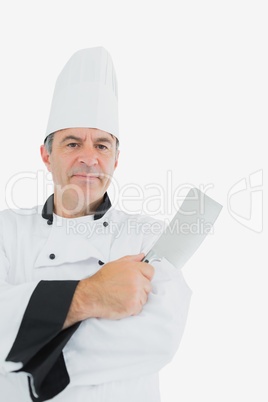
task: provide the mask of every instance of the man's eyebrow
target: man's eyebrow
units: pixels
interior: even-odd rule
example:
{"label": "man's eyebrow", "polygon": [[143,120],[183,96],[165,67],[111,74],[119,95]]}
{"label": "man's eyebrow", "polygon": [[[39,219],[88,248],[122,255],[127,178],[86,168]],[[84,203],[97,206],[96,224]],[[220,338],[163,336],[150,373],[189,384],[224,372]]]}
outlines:
{"label": "man's eyebrow", "polygon": [[65,137],[61,140],[60,144],[64,143],[65,141],[72,140],[82,141],[84,140],[80,137],[78,137],[74,135],[69,135]]}
{"label": "man's eyebrow", "polygon": [[[83,138],[79,137],[76,136],[71,134],[72,135],[68,135],[61,140],[60,144],[62,144],[67,141],[70,140],[74,140],[82,142],[84,141]],[[110,143],[112,146],[113,141],[112,140],[112,136],[111,139],[106,137],[98,137],[94,139],[93,142],[103,142]]]}
{"label": "man's eyebrow", "polygon": [[111,139],[106,137],[98,137],[96,138],[92,141],[97,142],[104,142],[112,144],[113,143],[112,138],[111,136]]}

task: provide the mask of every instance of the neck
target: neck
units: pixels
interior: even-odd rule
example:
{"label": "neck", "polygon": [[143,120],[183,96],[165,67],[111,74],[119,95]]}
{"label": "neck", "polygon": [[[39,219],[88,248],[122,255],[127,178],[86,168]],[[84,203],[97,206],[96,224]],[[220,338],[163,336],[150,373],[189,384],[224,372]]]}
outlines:
{"label": "neck", "polygon": [[103,195],[100,199],[92,201],[87,204],[79,204],[76,200],[72,198],[66,197],[59,195],[55,190],[54,197],[54,213],[59,216],[66,218],[75,218],[94,214],[103,201]]}

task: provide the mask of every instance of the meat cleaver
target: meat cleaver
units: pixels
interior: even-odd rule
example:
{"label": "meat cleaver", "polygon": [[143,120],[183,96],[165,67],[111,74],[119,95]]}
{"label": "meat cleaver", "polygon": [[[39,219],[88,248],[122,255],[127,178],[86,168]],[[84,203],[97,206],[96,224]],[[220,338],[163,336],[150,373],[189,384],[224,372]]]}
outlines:
{"label": "meat cleaver", "polygon": [[142,261],[149,263],[156,261],[160,261],[163,257],[177,268],[180,269],[196,251],[212,228],[223,206],[196,188],[192,188],[186,196],[179,210],[175,215],[170,223],[165,229],[151,249],[146,255]]}

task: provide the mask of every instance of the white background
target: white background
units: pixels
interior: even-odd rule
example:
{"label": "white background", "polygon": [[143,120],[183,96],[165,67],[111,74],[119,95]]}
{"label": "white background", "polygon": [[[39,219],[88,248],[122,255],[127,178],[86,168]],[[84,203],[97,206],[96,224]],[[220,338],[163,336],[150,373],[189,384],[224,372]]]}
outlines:
{"label": "white background", "polygon": [[[164,1],[112,1],[26,0],[1,2],[0,11],[1,58],[0,70],[1,136],[0,160],[1,188],[0,210],[10,206],[6,196],[6,186],[14,176],[26,171],[30,178],[18,181],[13,188],[13,199],[18,207],[30,207],[45,200],[52,190],[46,186],[37,186],[36,175],[38,170],[40,182],[45,173],[39,150],[44,137],[55,80],[66,61],[78,49],[101,45],[108,49],[115,64],[119,85],[119,97],[121,148],[120,163],[115,177],[122,188],[131,182],[140,187],[145,200],[155,195],[156,184],[162,186],[168,199],[162,200],[163,212],[154,215],[160,219],[171,218],[175,210],[172,200],[177,188],[186,184],[208,187],[207,194],[222,204],[224,208],[215,226],[214,235],[209,236],[191,260],[185,265],[183,272],[193,294],[186,330],[180,347],[172,362],[160,372],[162,402],[268,401],[267,381],[268,341],[267,316],[267,227],[265,182],[267,177],[267,138],[268,61],[267,52],[268,18],[265,1]],[[137,200],[122,206],[135,211],[142,207],[142,203]],[[168,187],[167,182],[171,176],[173,188]],[[154,212],[152,203],[150,213]]]}

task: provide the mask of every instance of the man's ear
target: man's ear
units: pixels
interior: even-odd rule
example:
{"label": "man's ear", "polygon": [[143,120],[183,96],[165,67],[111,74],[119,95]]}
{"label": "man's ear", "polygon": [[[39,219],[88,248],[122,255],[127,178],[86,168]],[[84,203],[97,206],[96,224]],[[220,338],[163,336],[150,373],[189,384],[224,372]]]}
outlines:
{"label": "man's ear", "polygon": [[118,160],[120,152],[118,149],[116,158],[114,168],[115,170],[118,164]]}
{"label": "man's ear", "polygon": [[47,152],[46,147],[43,145],[41,145],[40,148],[41,156],[43,161],[47,168],[50,173],[51,171],[50,155]]}

